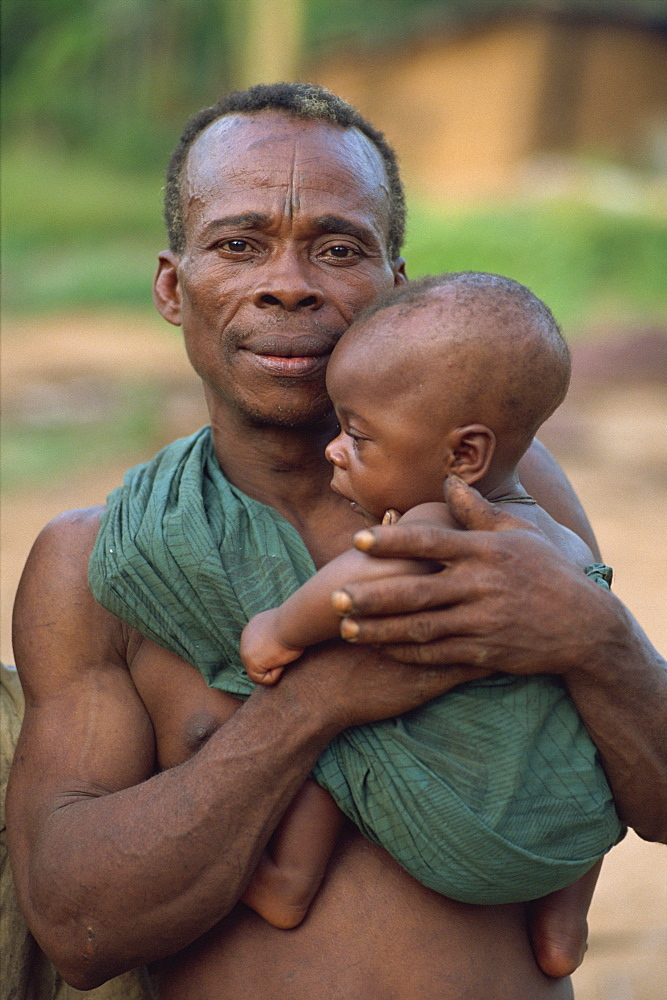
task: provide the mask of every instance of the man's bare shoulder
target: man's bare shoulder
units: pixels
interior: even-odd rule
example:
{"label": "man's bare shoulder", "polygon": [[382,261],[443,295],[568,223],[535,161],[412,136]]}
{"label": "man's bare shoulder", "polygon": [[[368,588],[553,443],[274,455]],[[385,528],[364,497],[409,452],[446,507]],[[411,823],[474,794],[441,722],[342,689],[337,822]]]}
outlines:
{"label": "man's bare shoulder", "polygon": [[53,570],[67,571],[68,575],[78,568],[87,570],[88,561],[98,533],[105,506],[100,505],[91,507],[68,510],[56,516],[41,530],[32,547],[21,580],[21,586],[35,574],[48,576]]}
{"label": "man's bare shoulder", "polygon": [[521,483],[528,492],[555,521],[568,528],[582,539],[590,549],[596,559],[600,559],[600,552],[593,530],[585,512],[575,492],[557,461],[545,446],[535,438],[526,454],[521,459],[518,466]]}
{"label": "man's bare shoulder", "polygon": [[13,626],[14,651],[22,685],[28,696],[35,686],[43,692],[49,688],[51,680],[61,684],[68,677],[79,675],[85,664],[95,663],[124,665],[128,631],[119,620],[96,603],[88,585],[88,562],[97,536],[104,506],[69,510],[57,516],[42,529],[32,548],[21,578],[14,607]]}
{"label": "man's bare shoulder", "polygon": [[57,545],[67,540],[69,545],[78,537],[82,542],[89,541],[89,555],[97,535],[102,517],[106,508],[104,504],[89,507],[72,509],[59,514],[49,521],[39,534],[35,544]]}

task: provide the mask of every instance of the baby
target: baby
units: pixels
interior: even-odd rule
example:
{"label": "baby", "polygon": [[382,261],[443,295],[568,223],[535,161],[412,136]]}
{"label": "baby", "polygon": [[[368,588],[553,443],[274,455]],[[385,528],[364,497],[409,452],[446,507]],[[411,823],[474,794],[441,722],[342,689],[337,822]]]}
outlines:
{"label": "baby", "polygon": [[[623,832],[592,743],[558,678],[495,675],[463,685],[400,719],[348,731],[339,766],[347,779],[334,794],[337,803],[370,839],[386,848],[418,881],[458,900],[485,904],[533,901],[532,937],[537,960],[547,975],[564,975],[576,968],[585,939],[585,919],[602,858]],[[403,285],[369,308],[342,337],[328,365],[327,384],[342,430],[325,451],[333,467],[332,489],[347,500],[368,525],[414,519],[459,528],[442,501],[444,479],[455,476],[532,524],[583,571],[594,562],[589,547],[540,508],[520,485],[516,467],[539,427],[566,396],[570,370],[569,351],[548,308],[526,288],[508,278],[462,272]],[[341,633],[336,592],[352,581],[406,573],[446,572],[442,565],[410,560],[380,560],[352,548],[325,566],[281,606],[253,617],[242,634],[241,655],[249,676],[257,683],[273,684],[306,647]],[[320,884],[343,821],[328,793],[310,781],[288,813],[246,892],[245,901],[277,926],[294,926],[304,915]]]}

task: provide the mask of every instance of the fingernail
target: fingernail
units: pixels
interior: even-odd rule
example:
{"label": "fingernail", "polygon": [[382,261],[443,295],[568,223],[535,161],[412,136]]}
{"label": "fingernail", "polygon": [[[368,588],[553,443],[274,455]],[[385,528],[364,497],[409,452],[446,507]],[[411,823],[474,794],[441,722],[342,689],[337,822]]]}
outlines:
{"label": "fingernail", "polygon": [[358,637],[360,630],[359,624],[354,620],[346,618],[342,620],[340,627],[340,634],[342,638],[348,641],[354,642]]}
{"label": "fingernail", "polygon": [[355,534],[353,540],[356,548],[362,551],[370,551],[374,544],[375,538],[373,532],[367,529],[363,529]]}
{"label": "fingernail", "polygon": [[344,591],[340,590],[334,592],[331,599],[334,610],[339,613],[346,614],[352,610],[352,601],[349,595]]}

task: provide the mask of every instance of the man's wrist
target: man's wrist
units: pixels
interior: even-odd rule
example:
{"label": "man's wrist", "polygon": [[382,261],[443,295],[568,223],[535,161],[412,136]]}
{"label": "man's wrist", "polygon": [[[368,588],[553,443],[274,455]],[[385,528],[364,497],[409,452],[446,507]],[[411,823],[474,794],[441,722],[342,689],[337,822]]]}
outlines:
{"label": "man's wrist", "polygon": [[[316,749],[316,757],[339,732],[347,726],[334,700],[325,695],[323,686],[315,671],[304,669],[299,660],[286,667],[279,681],[273,686],[257,686],[247,702],[258,713],[269,713],[272,720],[271,725],[278,730],[287,732],[305,749],[311,745]],[[323,657],[320,665],[322,673],[328,669]]]}
{"label": "man's wrist", "polygon": [[590,628],[588,632],[588,642],[580,642],[578,647],[580,655],[575,662],[562,672],[562,677],[570,690],[586,687],[592,688],[613,685],[621,675],[643,656],[641,636],[627,610],[614,594],[596,585],[597,606],[591,614]]}

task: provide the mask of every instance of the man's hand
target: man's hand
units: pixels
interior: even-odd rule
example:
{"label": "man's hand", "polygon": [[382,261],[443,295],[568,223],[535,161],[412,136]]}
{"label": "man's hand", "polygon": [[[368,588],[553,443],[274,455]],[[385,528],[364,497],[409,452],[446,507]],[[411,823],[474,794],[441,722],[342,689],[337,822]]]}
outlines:
{"label": "man's hand", "polygon": [[[348,585],[334,597],[337,610],[346,615],[341,624],[341,635],[356,643],[382,644],[384,653],[406,662],[446,665],[455,664],[461,680],[474,679],[479,668],[518,674],[560,673],[598,750],[621,818],[646,839],[667,842],[667,764],[664,736],[667,720],[667,665],[617,598],[591,581],[530,525],[489,504],[462,482],[449,478],[445,487],[448,506],[467,532],[414,523],[372,528],[356,535],[361,548],[379,557],[425,558],[442,562],[443,571],[426,576],[394,578]],[[467,678],[461,664],[472,664]]]}
{"label": "man's hand", "polygon": [[[564,673],[592,654],[603,619],[613,617],[611,596],[593,583],[530,524],[489,503],[460,480],[450,477],[445,483],[445,498],[451,512],[468,531],[454,531],[435,525],[414,523],[372,528],[358,533],[354,543],[374,556],[422,558],[439,561],[444,569],[428,576],[394,578],[348,585],[334,596],[334,606],[345,615],[341,624],[341,637],[360,643],[382,643],[386,653],[402,661],[427,664],[469,664],[475,667],[517,673]],[[591,650],[585,648],[589,635]]]}

